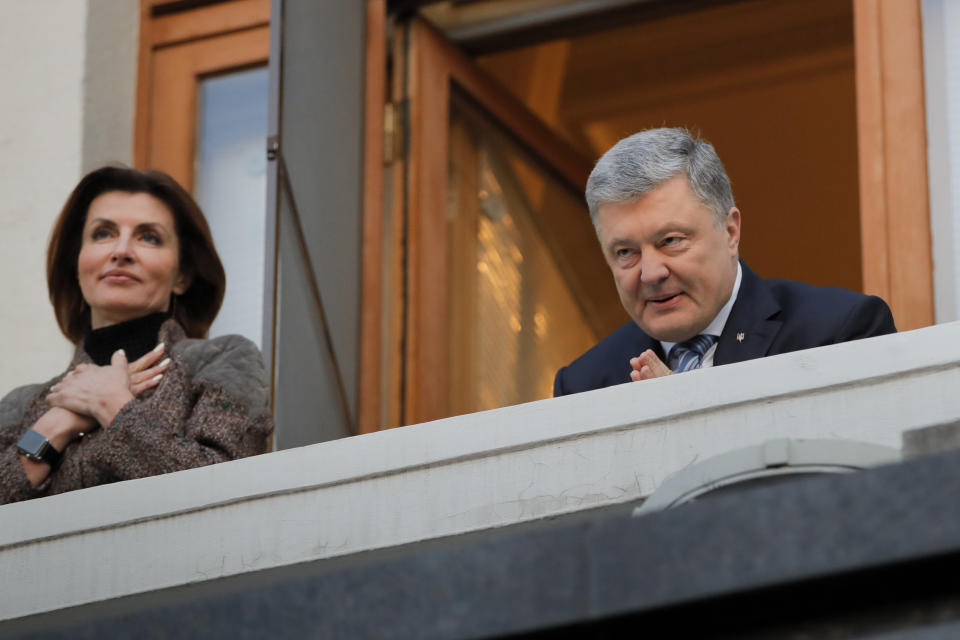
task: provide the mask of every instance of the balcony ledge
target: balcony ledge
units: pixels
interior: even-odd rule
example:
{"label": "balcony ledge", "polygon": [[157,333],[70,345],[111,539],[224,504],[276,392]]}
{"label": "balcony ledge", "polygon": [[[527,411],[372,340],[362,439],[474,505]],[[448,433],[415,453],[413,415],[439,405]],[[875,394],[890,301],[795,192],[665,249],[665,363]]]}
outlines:
{"label": "balcony ledge", "polygon": [[960,322],[796,353],[432,422],[146,479],[131,481],[0,507],[0,575],[18,587],[0,601],[0,620],[232,575],[518,523],[588,508],[638,500],[650,494],[668,475],[698,460],[773,438],[845,438],[899,448],[903,431],[956,421],[960,411]]}

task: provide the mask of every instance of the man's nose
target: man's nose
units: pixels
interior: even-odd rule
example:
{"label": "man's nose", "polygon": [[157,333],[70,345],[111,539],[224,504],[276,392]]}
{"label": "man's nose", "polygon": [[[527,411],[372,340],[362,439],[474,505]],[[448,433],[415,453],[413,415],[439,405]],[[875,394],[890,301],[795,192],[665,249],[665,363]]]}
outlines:
{"label": "man's nose", "polygon": [[655,284],[663,281],[669,274],[669,270],[665,262],[660,255],[655,252],[646,251],[641,255],[641,272],[640,274],[641,282],[645,284]]}

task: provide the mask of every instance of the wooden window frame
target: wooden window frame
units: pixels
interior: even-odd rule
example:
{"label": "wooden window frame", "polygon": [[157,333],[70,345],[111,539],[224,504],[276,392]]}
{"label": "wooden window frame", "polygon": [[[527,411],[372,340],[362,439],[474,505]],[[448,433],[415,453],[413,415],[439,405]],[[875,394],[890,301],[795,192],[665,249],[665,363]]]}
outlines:
{"label": "wooden window frame", "polygon": [[[159,151],[152,141],[159,137],[152,114],[170,101],[187,99],[194,108],[188,113],[191,118],[196,117],[196,77],[265,64],[269,56],[270,0],[228,0],[181,11],[157,14],[157,8],[173,4],[167,0],[140,0],[140,29],[136,110],[134,129],[134,165],[141,169],[160,167],[178,180],[188,191],[192,191],[195,142],[195,123],[182,121],[170,124],[184,135],[171,144],[172,138],[164,132],[159,135],[165,142],[166,151]],[[176,90],[155,91],[157,78],[155,60],[157,52],[166,49],[194,45],[209,41],[211,45],[185,54],[182,61],[189,73],[176,81]],[[212,38],[219,38],[217,46],[213,44]]]}
{"label": "wooden window frame", "polygon": [[[267,64],[270,56],[270,0],[222,0],[215,2],[184,2],[180,0],[140,0],[139,52],[134,133],[134,166],[140,170],[159,169],[169,174],[189,192],[193,193],[198,109],[198,78]],[[264,288],[273,292],[272,275],[276,270],[265,273]],[[271,318],[276,302],[268,295],[267,317]],[[157,63],[160,55],[176,57],[173,63]],[[273,407],[273,364],[269,361],[271,374],[270,402]],[[153,117],[154,113],[164,113],[163,119]],[[264,353],[272,346],[264,343]]]}

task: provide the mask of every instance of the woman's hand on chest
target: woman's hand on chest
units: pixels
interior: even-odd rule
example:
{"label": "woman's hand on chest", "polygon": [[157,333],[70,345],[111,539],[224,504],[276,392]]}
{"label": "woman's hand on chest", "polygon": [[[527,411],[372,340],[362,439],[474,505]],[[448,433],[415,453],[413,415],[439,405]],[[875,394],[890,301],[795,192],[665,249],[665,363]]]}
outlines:
{"label": "woman's hand on chest", "polygon": [[50,406],[64,408],[81,415],[91,416],[103,427],[108,427],[122,407],[135,397],[131,389],[131,378],[125,354],[120,350],[113,354],[110,365],[100,366],[89,364],[80,364],[52,388],[46,399]]}
{"label": "woman's hand on chest", "polygon": [[140,358],[128,364],[128,372],[130,376],[130,391],[134,396],[138,396],[145,391],[158,385],[171,362],[169,357],[163,358],[165,346],[162,341],[152,350]]}

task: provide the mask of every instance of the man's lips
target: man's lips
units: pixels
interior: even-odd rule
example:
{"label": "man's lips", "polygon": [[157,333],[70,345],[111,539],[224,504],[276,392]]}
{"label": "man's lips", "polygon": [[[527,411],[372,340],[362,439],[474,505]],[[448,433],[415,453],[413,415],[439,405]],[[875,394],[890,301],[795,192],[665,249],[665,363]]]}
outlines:
{"label": "man's lips", "polygon": [[645,297],[645,304],[657,309],[669,308],[678,302],[683,292],[673,292],[671,293],[654,295]]}
{"label": "man's lips", "polygon": [[654,296],[646,296],[645,300],[649,303],[661,303],[669,301],[675,298],[681,294],[681,292],[672,292],[674,293],[662,294]]}

